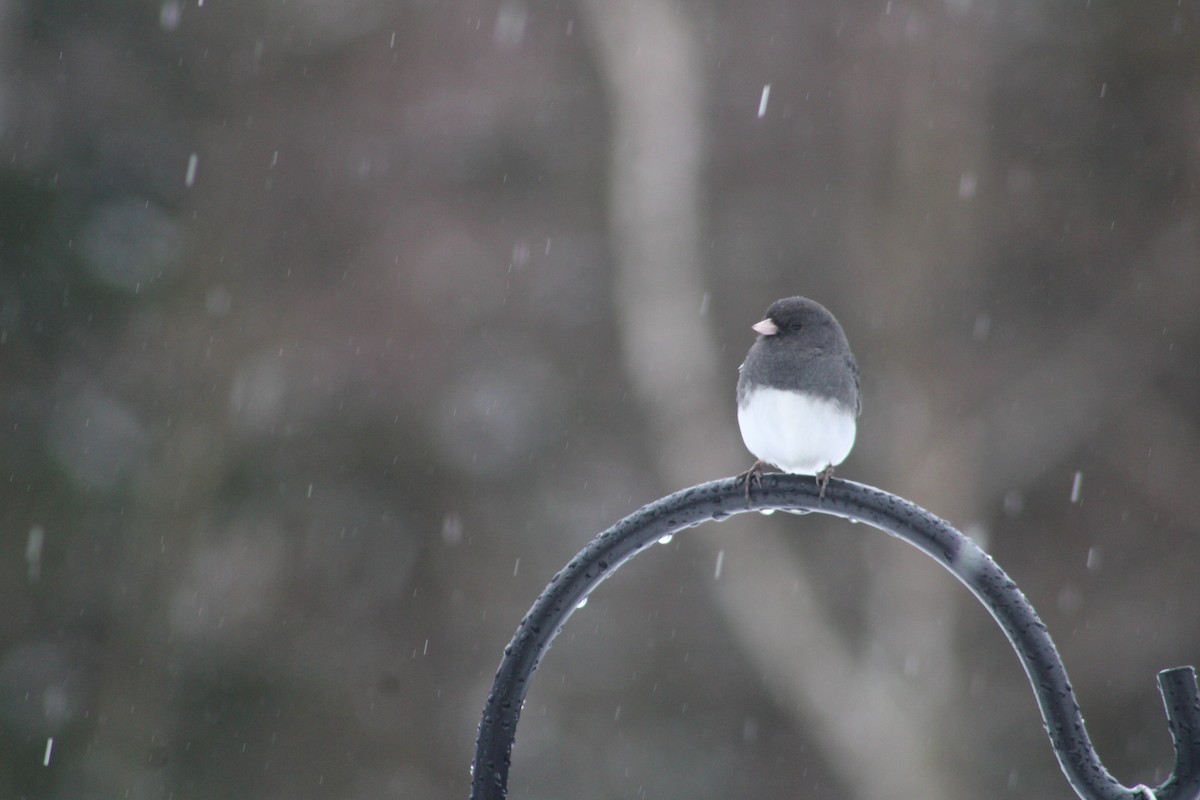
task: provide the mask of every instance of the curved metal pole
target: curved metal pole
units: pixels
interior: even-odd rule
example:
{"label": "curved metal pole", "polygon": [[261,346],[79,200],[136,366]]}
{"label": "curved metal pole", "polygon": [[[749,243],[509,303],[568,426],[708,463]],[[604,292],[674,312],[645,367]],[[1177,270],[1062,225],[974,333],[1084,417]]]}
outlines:
{"label": "curved metal pole", "polygon": [[472,771],[472,800],[499,800],[506,795],[511,752],[522,705],[534,670],[570,615],[593,589],[626,561],[667,534],[739,513],[771,509],[816,511],[867,523],[918,547],[956,576],[985,605],[1008,637],[1029,677],[1052,746],[1069,783],[1083,800],[1200,800],[1200,692],[1191,666],[1167,670],[1158,675],[1175,750],[1175,767],[1170,777],[1157,789],[1121,786],[1103,766],[1091,743],[1061,659],[1045,627],[1018,587],[982,549],[942,520],[914,504],[873,487],[837,479],[829,482],[822,500],[811,476],[763,474],[761,486],[752,487],[748,503],[741,478],[727,478],[688,488],[647,505],[597,536],[553,578],[520,624],[505,651],[481,719]]}

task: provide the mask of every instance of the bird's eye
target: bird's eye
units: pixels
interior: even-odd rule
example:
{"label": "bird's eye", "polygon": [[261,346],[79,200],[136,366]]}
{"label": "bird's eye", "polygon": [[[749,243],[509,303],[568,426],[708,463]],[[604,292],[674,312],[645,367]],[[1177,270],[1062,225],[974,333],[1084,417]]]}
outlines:
{"label": "bird's eye", "polygon": [[802,324],[798,322],[792,322],[794,323],[789,323],[787,327],[790,331],[795,332],[801,330]]}

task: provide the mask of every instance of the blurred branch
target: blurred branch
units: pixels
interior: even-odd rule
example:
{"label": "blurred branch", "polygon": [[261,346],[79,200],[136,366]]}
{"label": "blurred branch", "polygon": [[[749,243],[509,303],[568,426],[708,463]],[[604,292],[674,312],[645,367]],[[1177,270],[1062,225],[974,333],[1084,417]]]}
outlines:
{"label": "blurred branch", "polygon": [[[1006,388],[958,424],[946,413],[936,435],[911,451],[925,453],[899,480],[904,493],[939,483],[946,463],[961,463],[965,455],[986,460],[987,470],[976,470],[975,480],[962,488],[977,495],[974,501],[959,498],[966,508],[989,508],[1011,488],[1033,481],[1043,466],[1059,462],[1083,442],[1094,442],[1097,424],[1117,418],[1115,425],[1123,432],[1131,427],[1120,418],[1135,418],[1149,441],[1168,446],[1180,436],[1166,427],[1175,423],[1185,436],[1191,425],[1163,403],[1154,403],[1156,381],[1178,366],[1178,356],[1164,339],[1166,321],[1172,321],[1172,337],[1183,341],[1195,335],[1197,318],[1194,312],[1200,286],[1182,274],[1200,255],[1200,242],[1188,226],[1183,232],[1168,231],[1147,246],[1130,281],[1114,281],[1110,298],[1087,319],[1073,325],[1049,348],[1043,331],[1032,332],[1025,343],[1026,354],[1019,360],[1030,367],[1012,376]],[[1169,498],[1154,498],[1169,508],[1186,501],[1186,492]],[[1154,412],[1164,413],[1160,422]],[[1148,493],[1161,494],[1161,487]]]}
{"label": "blurred branch", "polygon": [[[1099,453],[1122,478],[1125,484],[1143,495],[1157,508],[1166,510],[1171,516],[1195,529],[1200,525],[1200,499],[1194,492],[1178,491],[1178,477],[1193,474],[1196,455],[1200,450],[1200,434],[1192,418],[1162,393],[1147,386],[1145,393],[1112,423],[1112,437],[1102,437],[1098,443]],[[1128,454],[1145,452],[1144,460],[1131,461]]]}
{"label": "blurred branch", "polygon": [[1094,749],[1056,647],[1040,619],[1019,588],[983,550],[944,521],[908,501],[875,488],[840,480],[831,481],[822,500],[811,477],[770,473],[746,501],[741,478],[728,478],[691,487],[649,504],[600,534],[555,576],[518,627],[505,652],[482,715],[472,771],[472,800],[497,800],[506,796],[511,754],[521,709],[533,672],[570,616],[591,591],[623,564],[662,537],[703,523],[754,510],[793,510],[816,511],[870,524],[913,545],[954,574],[986,607],[1004,631],[1026,671],[1061,768],[1078,795],[1085,800],[1194,800],[1200,796],[1200,692],[1191,666],[1164,671],[1158,678],[1175,747],[1175,769],[1158,789],[1123,786],[1105,769]]}
{"label": "blurred branch", "polygon": [[1129,336],[1119,319],[1128,306],[1123,296],[1084,323],[1074,326],[1061,344],[1038,358],[1025,373],[1014,377],[1010,387],[974,415],[957,425],[941,428],[911,472],[909,486],[934,485],[945,463],[957,463],[950,457],[972,452],[987,459],[988,470],[979,470],[973,489],[980,496],[976,507],[987,507],[1015,485],[1023,485],[1038,475],[1041,466],[1057,463],[1083,442],[1092,439],[1097,422],[1139,404],[1155,379],[1175,362],[1174,354],[1150,336]]}
{"label": "blurred branch", "polygon": [[[607,87],[613,129],[611,133],[609,204],[616,259],[614,307],[626,362],[636,390],[654,407],[666,403],[679,418],[731,420],[727,402],[717,408],[711,388],[720,384],[712,356],[719,348],[699,313],[705,289],[699,268],[701,173],[703,162],[703,65],[687,15],[662,0],[598,0],[581,4],[595,30],[597,62]],[[704,466],[714,442],[673,435],[669,421],[651,416],[658,446],[668,449],[663,461],[687,466],[682,486],[715,474]],[[729,437],[728,426],[707,434]]]}

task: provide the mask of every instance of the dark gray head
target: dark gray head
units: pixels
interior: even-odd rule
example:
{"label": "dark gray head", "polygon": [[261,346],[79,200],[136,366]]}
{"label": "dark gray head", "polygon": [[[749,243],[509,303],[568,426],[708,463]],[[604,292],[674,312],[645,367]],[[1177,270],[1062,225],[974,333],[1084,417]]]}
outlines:
{"label": "dark gray head", "polygon": [[776,300],[767,310],[766,318],[752,327],[759,335],[741,368],[738,386],[739,403],[753,385],[805,391],[833,399],[857,413],[861,410],[858,369],[843,330],[835,318],[823,305],[806,298],[797,296]]}
{"label": "dark gray head", "polygon": [[765,319],[753,326],[754,330],[764,336],[777,336],[780,342],[789,341],[788,350],[800,349],[813,355],[833,355],[850,354],[849,346],[841,326],[829,311],[819,303],[804,297],[795,296],[774,301],[767,310]]}

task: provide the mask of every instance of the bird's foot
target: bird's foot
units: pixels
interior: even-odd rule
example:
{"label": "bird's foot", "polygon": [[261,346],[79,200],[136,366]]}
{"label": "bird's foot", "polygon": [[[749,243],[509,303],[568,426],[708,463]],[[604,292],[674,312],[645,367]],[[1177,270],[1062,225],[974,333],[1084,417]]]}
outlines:
{"label": "bird's foot", "polygon": [[753,466],[739,477],[744,483],[744,490],[747,508],[749,508],[750,502],[750,487],[752,482],[756,484],[761,490],[762,484],[762,478],[764,463],[761,459],[756,461]]}
{"label": "bird's foot", "polygon": [[819,472],[814,476],[819,489],[818,499],[823,500],[829,479],[833,475],[834,469],[833,465],[828,465],[825,469]]}

